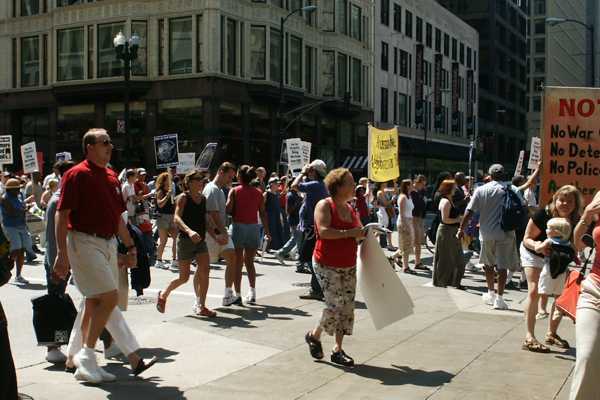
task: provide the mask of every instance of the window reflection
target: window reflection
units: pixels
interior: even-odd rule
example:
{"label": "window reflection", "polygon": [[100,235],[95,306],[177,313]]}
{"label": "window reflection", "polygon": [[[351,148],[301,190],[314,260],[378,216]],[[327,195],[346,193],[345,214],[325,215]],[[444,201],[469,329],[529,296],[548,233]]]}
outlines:
{"label": "window reflection", "polygon": [[84,32],[83,27],[60,30],[57,33],[57,57],[58,61],[57,68],[57,80],[62,81],[84,79]]}
{"label": "window reflection", "polygon": [[122,73],[122,61],[117,59],[113,42],[116,35],[124,30],[124,23],[112,23],[110,24],[106,24],[98,25],[98,77],[107,77],[120,76]]}
{"label": "window reflection", "polygon": [[192,20],[190,16],[185,18],[171,19],[169,23],[169,39],[170,43],[169,50],[169,73],[173,75],[192,73]]}

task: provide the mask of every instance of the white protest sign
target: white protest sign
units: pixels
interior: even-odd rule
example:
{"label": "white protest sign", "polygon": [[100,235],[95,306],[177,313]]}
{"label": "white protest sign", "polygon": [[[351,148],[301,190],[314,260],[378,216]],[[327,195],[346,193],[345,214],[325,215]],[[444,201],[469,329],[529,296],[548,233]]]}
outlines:
{"label": "white protest sign", "polygon": [[12,139],[12,135],[0,135],[0,164],[12,164],[13,162]]}
{"label": "white protest sign", "polygon": [[310,162],[311,154],[311,150],[312,146],[311,142],[302,141],[301,144],[302,157],[302,161],[303,165],[309,164]]}
{"label": "white protest sign", "polygon": [[177,167],[177,174],[185,174],[195,169],[195,152],[191,153],[179,153],[179,163]]}
{"label": "white protest sign", "polygon": [[297,138],[293,138],[291,139],[287,139],[286,142],[288,161],[289,172],[290,171],[292,172],[293,176],[297,176],[302,169],[304,165],[303,161],[302,144],[301,139]]}
{"label": "white protest sign", "polygon": [[530,155],[528,163],[528,169],[533,170],[537,169],[540,161],[541,161],[541,156],[542,142],[540,138],[536,137],[532,137],[531,144]]}
{"label": "white protest sign", "polygon": [[522,175],[521,174],[524,161],[524,150],[521,150],[519,154],[519,156],[514,176]]}
{"label": "white protest sign", "polygon": [[21,152],[23,167],[23,172],[26,174],[39,171],[39,168],[37,156],[36,146],[35,142],[31,142],[21,146]]}
{"label": "white protest sign", "polygon": [[203,150],[198,158],[196,162],[195,168],[201,171],[207,171],[209,170],[213,160],[216,153],[218,144],[216,143],[208,143]]}
{"label": "white protest sign", "polygon": [[61,152],[56,154],[56,161],[68,161],[72,160],[72,156],[70,152],[68,152],[64,151],[66,152]]}

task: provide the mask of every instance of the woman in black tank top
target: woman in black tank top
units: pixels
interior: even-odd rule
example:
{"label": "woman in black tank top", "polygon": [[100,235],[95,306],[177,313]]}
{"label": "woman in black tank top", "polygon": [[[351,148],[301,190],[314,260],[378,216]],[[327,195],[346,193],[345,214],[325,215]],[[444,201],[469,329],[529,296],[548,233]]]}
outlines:
{"label": "woman in black tank top", "polygon": [[191,262],[195,259],[197,263],[197,269],[193,279],[196,301],[193,307],[193,311],[196,315],[208,317],[215,317],[217,313],[207,308],[205,304],[209,281],[209,258],[207,246],[205,240],[208,228],[213,232],[217,230],[212,220],[206,215],[206,199],[202,194],[203,189],[208,180],[200,171],[193,171],[185,175],[184,183],[186,191],[177,197],[174,220],[179,230],[179,234],[177,238],[177,250],[179,266],[179,277],[170,282],[164,292],[159,292],[157,302],[157,308],[159,312],[164,313],[167,299],[171,291],[184,284],[189,280]]}
{"label": "woman in black tank top", "polygon": [[[157,210],[159,214],[156,221],[159,234],[159,243],[157,248],[156,267],[166,269],[170,268],[163,260],[163,254],[169,235],[175,241],[177,230],[174,223],[174,216],[175,208],[172,200],[174,195],[173,190],[173,186],[171,176],[166,172],[159,175],[156,181],[156,202]],[[173,246],[173,258],[171,266],[174,271],[177,267],[177,257],[176,246]]]}

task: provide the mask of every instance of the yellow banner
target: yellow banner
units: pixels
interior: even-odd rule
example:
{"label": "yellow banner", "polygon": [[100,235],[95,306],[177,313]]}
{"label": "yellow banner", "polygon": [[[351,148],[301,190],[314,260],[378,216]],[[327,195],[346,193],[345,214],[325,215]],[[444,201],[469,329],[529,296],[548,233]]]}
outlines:
{"label": "yellow banner", "polygon": [[369,164],[369,179],[376,182],[384,182],[395,179],[399,177],[399,165],[398,161],[399,147],[399,141],[397,129],[393,128],[389,130],[381,130],[369,125],[369,144],[368,148]]}

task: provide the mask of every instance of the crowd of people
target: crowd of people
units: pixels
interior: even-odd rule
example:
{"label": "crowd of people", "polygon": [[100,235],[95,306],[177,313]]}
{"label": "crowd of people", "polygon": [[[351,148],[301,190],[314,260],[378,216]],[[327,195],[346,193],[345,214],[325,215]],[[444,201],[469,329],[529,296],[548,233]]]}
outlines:
{"label": "crowd of people", "polygon": [[[48,346],[47,361],[62,364],[79,380],[96,384],[117,379],[98,365],[94,348],[98,340],[104,341],[105,356],[126,355],[135,376],[150,368],[158,359],[145,360],[138,355],[139,344],[121,312],[126,311],[129,285],[139,297],[151,283],[151,268],[171,270],[178,275],[156,296],[156,311],[165,314],[170,293],[191,279],[196,299],[192,306],[193,314],[210,319],[218,314],[206,304],[211,263],[221,261],[226,265],[222,306],[254,304],[257,300],[256,256],[269,252],[284,265],[286,260],[296,260],[296,272],[311,274],[310,290],[300,298],[322,300],[325,306],[317,326],[304,335],[312,358],[323,359],[322,331],[336,338],[330,357],[332,362],[346,367],[355,364],[343,347],[343,337],[353,333],[357,248],[368,233],[363,226],[375,222],[387,232],[379,236],[380,246],[388,252],[391,266],[407,274],[431,274],[433,287],[464,289],[463,280],[471,256],[476,252],[485,275],[487,290],[482,296],[483,301],[499,311],[509,309],[504,297],[505,288],[527,283],[526,330],[522,350],[547,353],[550,346],[569,348],[569,343],[557,334],[562,315],[553,300],[549,314],[546,310],[549,300],[561,295],[569,269],[586,245],[581,237],[590,233],[596,243],[600,238],[600,226],[595,227],[600,211],[600,194],[587,207],[575,186],[560,187],[546,207],[536,204],[537,169],[529,177],[517,176],[510,181],[502,165],[492,164],[487,175],[477,180],[462,173],[441,172],[432,186],[424,175],[376,184],[363,177],[356,181],[352,173],[345,168],[330,169],[321,159],[310,162],[296,177],[268,175],[265,168],[222,162],[211,177],[207,171],[192,170],[180,175],[174,167],[149,180],[145,168],[125,169],[119,177],[109,166],[113,146],[107,131],[93,128],[82,137],[85,160],[78,164],[68,161],[56,162],[52,173],[42,180],[38,173],[26,178],[3,174],[1,211],[3,231],[10,243],[10,256],[16,267],[15,284],[27,284],[21,273],[26,257],[35,257],[34,241],[45,247],[45,266],[49,293],[64,294],[70,278],[83,298],[65,355],[58,346]],[[600,258],[596,259],[582,290],[577,313],[577,357],[571,399],[595,399],[593,378],[600,365]],[[26,214],[34,208],[44,211],[45,230],[33,241],[27,226]],[[513,196],[526,212],[523,219],[507,227],[505,219],[507,196]],[[431,269],[423,263],[421,251],[428,238],[433,244],[433,261]],[[537,321],[546,318],[550,323],[543,343],[537,340],[534,330]],[[14,372],[0,378],[15,390],[1,398],[15,399],[16,384]],[[559,272],[551,261],[558,250],[568,260]],[[0,342],[11,356],[4,324]],[[242,280],[244,266],[248,277],[248,289],[243,297]],[[171,252],[164,251],[172,240]]]}

